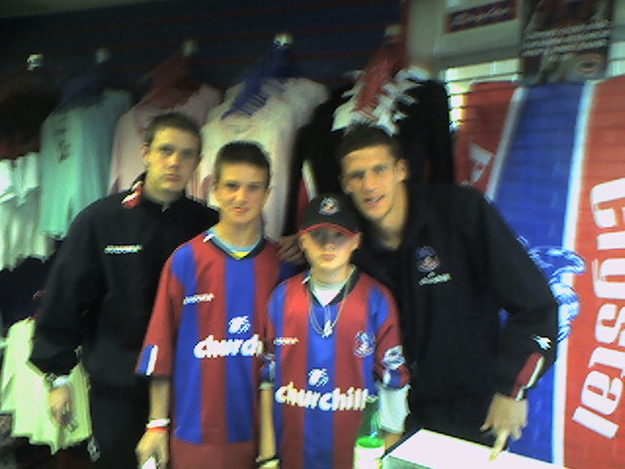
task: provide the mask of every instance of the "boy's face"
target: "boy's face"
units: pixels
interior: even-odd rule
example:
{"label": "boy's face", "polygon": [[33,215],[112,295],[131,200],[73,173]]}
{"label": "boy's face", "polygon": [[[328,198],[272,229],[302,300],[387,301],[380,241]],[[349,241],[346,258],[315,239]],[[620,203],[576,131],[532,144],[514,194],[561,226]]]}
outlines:
{"label": "boy's face", "polygon": [[174,200],[180,196],[190,179],[200,160],[200,143],[198,137],[192,133],[175,128],[166,127],[156,131],[154,138],[150,145],[144,144],[142,148],[142,156],[147,169],[145,188],[147,195],[158,201],[167,202]]}
{"label": "boy's face", "polygon": [[322,227],[300,234],[300,244],[309,262],[313,268],[326,271],[334,271],[346,267],[350,262],[352,254],[358,247],[360,242],[360,233],[350,237],[335,229]]}
{"label": "boy's face", "polygon": [[245,225],[260,222],[262,209],[271,191],[267,186],[267,174],[265,169],[246,163],[226,163],[221,166],[220,178],[216,181],[213,188],[215,197],[219,204],[220,210],[220,222],[238,225]]}
{"label": "boy's face", "polygon": [[372,223],[382,223],[386,217],[391,213],[395,205],[399,192],[404,189],[402,183],[407,177],[407,169],[405,160],[396,160],[387,145],[379,145],[378,146],[366,147],[347,154],[342,161],[342,184],[344,192],[350,196],[360,213]]}

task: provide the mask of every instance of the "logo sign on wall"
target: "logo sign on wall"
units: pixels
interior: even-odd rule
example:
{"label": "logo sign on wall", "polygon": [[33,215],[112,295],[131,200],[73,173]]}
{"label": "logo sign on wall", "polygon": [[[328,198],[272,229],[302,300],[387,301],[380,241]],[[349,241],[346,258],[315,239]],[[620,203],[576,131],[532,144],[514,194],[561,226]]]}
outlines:
{"label": "logo sign on wall", "polygon": [[559,305],[558,358],[555,365],[529,394],[529,424],[520,440],[511,444],[511,451],[573,468],[600,467],[604,469],[622,468],[625,459],[625,294],[625,130],[625,75],[598,82],[552,84],[522,87],[509,83],[475,85],[466,105],[477,115],[505,115],[501,122],[475,123],[459,129],[457,157],[459,182],[479,187],[492,199],[524,243],[529,254],[543,272]]}
{"label": "logo sign on wall", "polygon": [[586,80],[600,78],[604,76],[612,22],[613,0],[531,0],[528,17],[524,23],[522,35],[521,54],[523,61],[523,74],[525,82],[529,84]]}
{"label": "logo sign on wall", "polygon": [[[446,33],[451,33],[493,24],[511,20],[516,18],[516,0],[494,1],[463,2],[459,5],[455,7],[456,2],[452,1],[448,3],[448,12],[445,18]],[[467,9],[467,3],[475,5]]]}

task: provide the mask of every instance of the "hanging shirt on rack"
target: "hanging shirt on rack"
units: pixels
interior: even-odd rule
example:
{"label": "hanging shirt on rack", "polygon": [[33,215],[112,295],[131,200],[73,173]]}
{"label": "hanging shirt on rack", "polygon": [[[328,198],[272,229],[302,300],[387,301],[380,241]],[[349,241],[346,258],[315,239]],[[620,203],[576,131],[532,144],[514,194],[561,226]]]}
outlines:
{"label": "hanging shirt on rack", "polygon": [[41,135],[42,203],[40,218],[40,230],[52,237],[60,238],[64,237],[71,221],[77,213],[91,203],[105,195],[108,176],[115,124],[122,113],[128,110],[131,104],[130,94],[125,91],[107,89],[96,104],[53,113],[44,122]]}
{"label": "hanging shirt on rack", "polygon": [[35,153],[30,153],[15,160],[0,160],[0,269],[13,269],[23,260],[32,257],[44,260],[52,253],[52,241],[39,232],[38,222],[40,209],[39,166],[39,155]]}

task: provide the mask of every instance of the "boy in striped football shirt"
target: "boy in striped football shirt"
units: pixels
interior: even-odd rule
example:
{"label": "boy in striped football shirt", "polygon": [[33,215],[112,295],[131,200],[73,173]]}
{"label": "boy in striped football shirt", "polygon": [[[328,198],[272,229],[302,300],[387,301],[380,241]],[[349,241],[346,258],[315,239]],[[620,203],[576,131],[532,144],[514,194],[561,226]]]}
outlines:
{"label": "boy in striped football shirt", "polygon": [[388,433],[388,442],[396,440],[403,431],[403,421],[407,413],[406,393],[409,376],[403,357],[395,303],[387,289],[350,263],[352,253],[358,246],[360,238],[356,217],[347,198],[341,195],[324,195],[313,199],[305,211],[299,235],[300,243],[311,269],[282,283],[271,294],[268,309],[266,368],[264,378],[272,384],[264,384],[261,393],[261,428],[260,453],[261,467],[332,469],[352,468],[354,442],[368,396],[379,395],[382,426]]}
{"label": "boy in striped football shirt", "polygon": [[213,189],[220,206],[220,221],[212,228],[179,247],[169,258],[163,271],[151,320],[137,367],[137,372],[151,377],[151,413],[145,434],[136,449],[140,466],[153,456],[161,467],[166,467],[169,459],[173,469],[211,468],[215,469],[254,468],[257,451],[258,396],[261,343],[259,332],[268,297],[279,278],[279,267],[276,245],[263,237],[261,212],[269,193],[270,170],[266,156],[254,143],[234,142],[223,147],[217,157]]}

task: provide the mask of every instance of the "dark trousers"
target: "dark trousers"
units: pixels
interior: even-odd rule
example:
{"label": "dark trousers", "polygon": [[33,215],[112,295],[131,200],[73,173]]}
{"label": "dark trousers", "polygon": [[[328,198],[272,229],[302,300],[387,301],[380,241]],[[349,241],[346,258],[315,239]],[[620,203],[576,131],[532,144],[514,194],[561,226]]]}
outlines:
{"label": "dark trousers", "polygon": [[138,465],[135,453],[135,447],[145,431],[145,427],[148,417],[149,407],[148,380],[140,381],[133,387],[113,387],[92,382],[90,390],[90,403],[94,442],[97,455],[91,445],[92,458],[96,457],[94,467],[105,469],[136,469]]}
{"label": "dark trousers", "polygon": [[488,432],[484,433],[480,429],[486,418],[492,395],[478,395],[456,397],[439,400],[411,400],[411,413],[406,422],[406,431],[422,428],[471,441],[492,447],[494,439]]}

